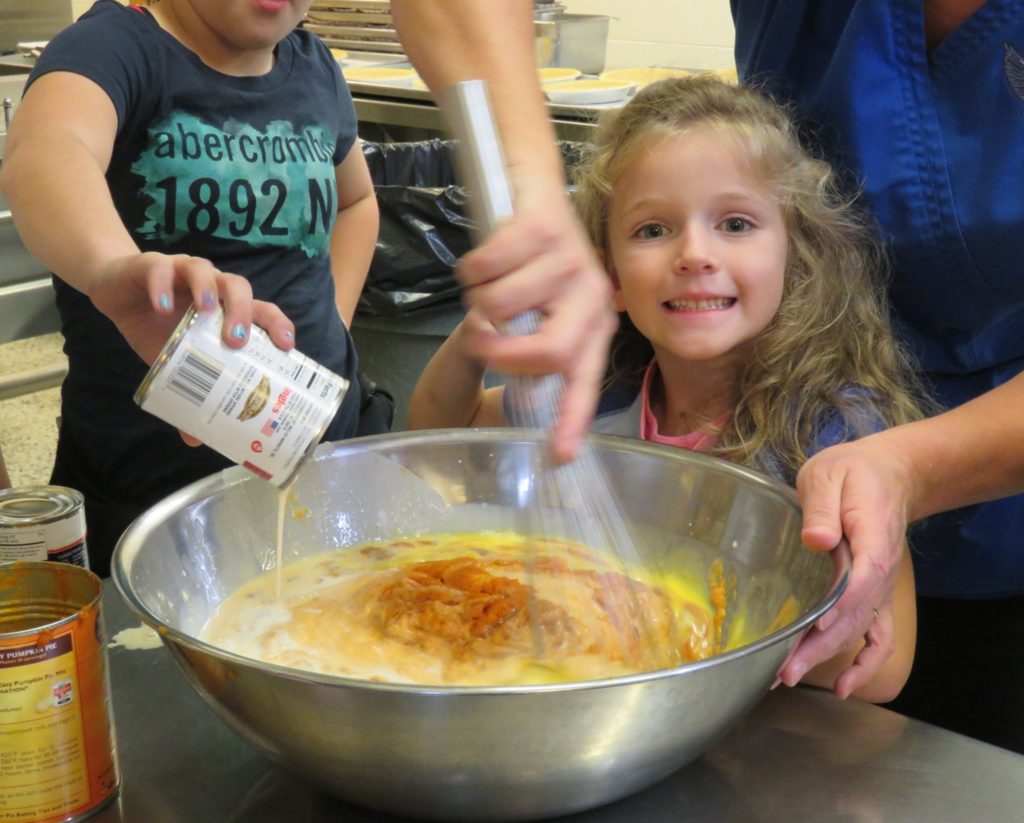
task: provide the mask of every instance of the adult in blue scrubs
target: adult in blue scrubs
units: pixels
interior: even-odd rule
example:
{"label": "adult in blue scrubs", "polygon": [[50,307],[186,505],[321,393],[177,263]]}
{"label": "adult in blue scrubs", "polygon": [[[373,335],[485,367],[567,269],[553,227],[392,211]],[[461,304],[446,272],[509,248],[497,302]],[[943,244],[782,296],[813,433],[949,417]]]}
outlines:
{"label": "adult in blue scrubs", "polygon": [[[911,682],[895,708],[938,724],[1024,752],[1024,496],[1024,303],[1024,2],[1012,0],[733,0],[737,65],[743,78],[763,83],[805,115],[807,137],[863,188],[893,251],[893,309],[938,396],[953,411],[821,452],[805,466],[797,482],[805,510],[803,540],[815,549],[830,549],[846,534],[855,556],[852,582],[836,610],[802,644],[782,675],[788,684],[880,617],[886,619],[898,544],[910,521],[928,518],[911,532],[921,596],[918,659]],[[465,257],[460,271],[471,301],[496,320],[536,304],[556,306],[565,293],[582,301],[605,295],[560,195],[561,169],[552,163],[552,129],[538,93],[524,87],[533,60],[529,2],[479,5],[475,0],[395,0],[391,5],[407,52],[433,89],[470,76],[488,79],[516,189],[517,214],[481,249]],[[581,309],[553,316],[532,350],[521,340],[479,337],[480,350],[500,369],[535,370],[570,362],[561,346],[590,321],[593,337],[576,353],[577,390],[567,415],[578,417],[596,397],[591,351],[606,342],[605,327]],[[581,430],[577,419],[560,431],[560,448],[568,453]]]}
{"label": "adult in blue scrubs", "polygon": [[[1024,371],[1024,4],[1017,0],[947,0],[922,4],[921,0],[859,0],[832,4],[808,0],[733,0],[738,71],[745,80],[765,84],[778,96],[793,101],[806,120],[809,137],[864,186],[867,203],[887,236],[893,257],[892,306],[940,403],[951,409],[1004,383]],[[918,652],[910,682],[892,707],[933,723],[1024,752],[1024,496],[1020,495],[931,516],[910,531],[919,599]],[[958,468],[938,460],[928,470],[940,480]],[[1022,448],[994,429],[989,434],[1007,450]]]}

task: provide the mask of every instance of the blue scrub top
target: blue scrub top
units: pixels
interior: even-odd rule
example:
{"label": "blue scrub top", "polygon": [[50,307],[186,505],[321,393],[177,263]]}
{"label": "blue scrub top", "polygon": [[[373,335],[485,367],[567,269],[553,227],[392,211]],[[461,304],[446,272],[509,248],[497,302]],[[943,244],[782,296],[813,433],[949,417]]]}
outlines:
{"label": "blue scrub top", "polygon": [[[1024,1],[990,0],[929,54],[925,49],[922,0],[733,0],[737,67],[744,81],[765,84],[774,95],[796,102],[807,132],[835,164],[853,172],[890,245],[894,266],[891,294],[897,322],[917,354],[941,404],[956,406],[1024,371]],[[1024,495],[933,517],[911,532],[919,593],[936,596],[970,597],[1024,594]]]}

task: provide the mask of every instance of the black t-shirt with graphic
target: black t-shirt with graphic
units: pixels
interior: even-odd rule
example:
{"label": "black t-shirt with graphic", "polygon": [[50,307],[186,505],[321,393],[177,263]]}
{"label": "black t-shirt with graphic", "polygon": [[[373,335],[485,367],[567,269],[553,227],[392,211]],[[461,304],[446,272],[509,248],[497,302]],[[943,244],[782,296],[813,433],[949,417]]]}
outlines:
{"label": "black t-shirt with graphic", "polygon": [[[68,71],[90,78],[108,94],[117,112],[118,128],[107,179],[118,213],[142,250],[189,254],[210,259],[220,269],[247,277],[257,298],[276,303],[294,321],[298,350],[352,381],[351,390],[326,435],[329,440],[354,434],[360,401],[354,348],[336,309],[328,252],[338,199],[334,170],[356,141],[356,119],[350,94],[328,49],[309,32],[295,30],[278,45],[273,70],[261,77],[230,77],[213,70],[161,28],[147,11],[102,0],[51,42],[38,61],[28,83],[51,71]],[[150,504],[166,493],[229,464],[209,449],[185,447],[175,430],[137,407],[131,399],[147,370],[111,323],[82,293],[54,278],[70,370],[63,386],[61,440],[55,479],[81,488],[97,502]]]}

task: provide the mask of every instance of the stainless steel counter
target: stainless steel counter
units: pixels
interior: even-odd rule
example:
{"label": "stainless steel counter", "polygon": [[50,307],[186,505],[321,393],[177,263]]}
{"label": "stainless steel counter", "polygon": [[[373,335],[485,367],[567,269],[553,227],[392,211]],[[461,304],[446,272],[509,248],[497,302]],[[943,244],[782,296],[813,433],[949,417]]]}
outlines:
{"label": "stainless steel counter", "polygon": [[[855,701],[840,701],[824,691],[782,689],[770,693],[742,723],[704,756],[657,785],[620,802],[561,820],[579,823],[741,823],[858,821],[864,823],[971,821],[1018,823],[1024,803],[1024,757]],[[132,650],[114,646],[108,654],[123,788],[117,800],[90,820],[96,823],[220,823],[226,821],[386,823],[400,819],[348,805],[267,761],[227,729],[189,685],[166,649]],[[102,597],[108,636],[137,623],[109,582]]]}
{"label": "stainless steel counter", "polygon": [[0,54],[0,74],[23,73],[27,74],[35,64],[35,58],[29,55],[15,52]]}

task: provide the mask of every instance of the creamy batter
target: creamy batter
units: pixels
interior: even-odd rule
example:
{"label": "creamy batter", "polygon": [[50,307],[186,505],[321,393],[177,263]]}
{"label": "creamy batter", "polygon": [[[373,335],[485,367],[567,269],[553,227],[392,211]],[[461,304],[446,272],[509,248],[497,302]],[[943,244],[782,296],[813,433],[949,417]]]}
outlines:
{"label": "creamy batter", "polygon": [[712,581],[711,595],[685,591],[679,581],[624,575],[594,551],[579,544],[502,532],[447,535],[366,545],[311,557],[250,581],[224,601],[201,634],[207,642],[249,657],[306,670],[384,682],[432,685],[505,685],[589,680],[666,667],[706,657],[719,651],[724,610],[721,581]]}

